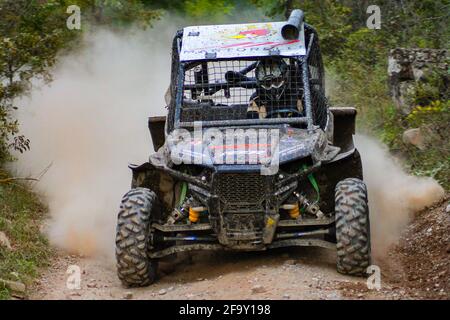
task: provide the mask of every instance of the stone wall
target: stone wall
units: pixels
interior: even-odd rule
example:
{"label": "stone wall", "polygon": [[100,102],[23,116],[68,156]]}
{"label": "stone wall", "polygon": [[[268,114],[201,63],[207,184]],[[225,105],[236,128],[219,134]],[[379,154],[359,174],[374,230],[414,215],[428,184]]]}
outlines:
{"label": "stone wall", "polygon": [[390,90],[394,101],[401,112],[406,115],[410,113],[411,109],[414,107],[408,99],[414,92],[417,82],[424,81],[432,70],[440,70],[447,72],[449,65],[449,61],[448,50],[442,49],[396,48],[390,51],[388,69]]}

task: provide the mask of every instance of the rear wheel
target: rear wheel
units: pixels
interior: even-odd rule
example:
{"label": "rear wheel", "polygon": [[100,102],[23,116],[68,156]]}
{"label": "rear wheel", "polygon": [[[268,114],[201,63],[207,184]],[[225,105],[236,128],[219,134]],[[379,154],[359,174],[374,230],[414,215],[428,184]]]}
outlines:
{"label": "rear wheel", "polygon": [[147,254],[149,247],[151,238],[150,229],[150,221],[155,205],[156,197],[155,193],[148,189],[144,188],[136,188],[129,191],[123,198],[120,207],[116,232],[116,255],[118,276],[124,286],[131,287],[145,286],[154,282],[156,275],[157,261],[149,259]]}
{"label": "rear wheel", "polygon": [[351,275],[362,276],[366,275],[366,271],[371,262],[370,228],[367,189],[365,183],[359,179],[353,178],[348,178],[338,183],[335,190],[335,213],[336,223],[337,269],[340,273]]}

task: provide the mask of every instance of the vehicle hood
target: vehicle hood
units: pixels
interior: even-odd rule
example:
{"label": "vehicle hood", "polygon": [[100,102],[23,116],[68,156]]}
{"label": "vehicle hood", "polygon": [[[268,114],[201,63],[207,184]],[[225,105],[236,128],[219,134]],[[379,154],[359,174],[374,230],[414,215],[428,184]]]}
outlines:
{"label": "vehicle hood", "polygon": [[320,159],[324,152],[327,145],[326,134],[320,129],[310,130],[295,128],[285,124],[285,126],[267,129],[261,128],[226,129],[210,129],[198,130],[194,133],[186,130],[176,130],[167,136],[165,146],[165,152],[174,164],[195,164],[207,166],[226,165],[269,165],[276,161],[280,164],[296,159],[312,156],[313,160]]}

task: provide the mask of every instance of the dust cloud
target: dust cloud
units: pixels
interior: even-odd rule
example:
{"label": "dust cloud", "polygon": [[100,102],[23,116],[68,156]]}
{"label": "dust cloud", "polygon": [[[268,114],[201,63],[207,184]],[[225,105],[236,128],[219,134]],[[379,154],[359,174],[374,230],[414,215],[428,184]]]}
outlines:
{"label": "dust cloud", "polygon": [[42,86],[32,92],[29,98],[21,101],[19,117],[22,132],[31,139],[31,151],[20,155],[16,167],[18,174],[36,176],[50,164],[50,168],[35,186],[48,203],[51,217],[48,232],[51,243],[71,252],[89,255],[101,253],[111,257],[113,252],[116,217],[121,197],[130,188],[131,172],[126,166],[130,163],[144,163],[153,149],[147,127],[147,116],[164,115],[164,93],[169,85],[170,71],[170,43],[175,30],[160,25],[146,32],[133,30],[120,34],[102,30],[86,36],[80,49],[75,53],[62,58],[54,73],[54,80],[50,86]]}
{"label": "dust cloud", "polygon": [[362,158],[364,179],[368,187],[369,205],[371,224],[372,249],[375,260],[384,258],[388,248],[399,239],[401,232],[411,220],[414,213],[442,199],[444,195],[444,190],[433,178],[420,178],[406,174],[401,167],[389,154],[385,147],[372,138],[362,135],[357,135],[354,140]]}
{"label": "dust cloud", "polygon": [[[151,31],[132,31],[119,34],[104,30],[87,35],[77,52],[62,58],[54,73],[54,80],[50,86],[42,86],[31,93],[30,97],[20,102],[19,117],[22,132],[31,139],[31,151],[21,154],[15,166],[16,174],[36,176],[51,164],[48,170],[35,187],[41,193],[48,204],[51,218],[49,222],[48,233],[51,243],[70,252],[88,255],[102,255],[112,257],[114,245],[114,232],[119,201],[130,185],[131,173],[127,167],[128,163],[141,163],[146,161],[152,149],[150,137],[147,128],[147,117],[165,114],[163,97],[169,83],[170,69],[170,43],[176,28],[159,23]],[[368,183],[372,224],[374,253],[380,254],[393,242],[410,219],[411,213],[432,203],[442,196],[443,190],[431,179],[420,179],[406,175],[390,158],[385,150],[373,140],[362,136],[357,136],[357,143],[363,158],[365,178]]]}
{"label": "dust cloud", "polygon": [[[17,175],[37,177],[44,169],[49,168],[35,187],[48,204],[51,218],[47,230],[51,243],[70,252],[87,255],[102,254],[107,257],[113,257],[116,219],[120,200],[129,189],[131,181],[131,171],[126,167],[130,163],[144,163],[153,149],[147,126],[148,116],[165,115],[164,95],[170,83],[171,46],[174,33],[183,25],[198,24],[198,21],[188,21],[184,18],[169,15],[154,24],[153,28],[145,31],[132,28],[121,32],[113,32],[109,30],[93,30],[83,40],[78,50],[62,58],[53,73],[54,80],[50,86],[36,85],[29,97],[19,102],[18,118],[21,125],[21,132],[31,140],[31,151],[17,155],[18,160],[12,169]],[[246,11],[227,18],[229,24],[251,16],[255,19],[264,15],[259,11],[252,11],[251,15]]]}

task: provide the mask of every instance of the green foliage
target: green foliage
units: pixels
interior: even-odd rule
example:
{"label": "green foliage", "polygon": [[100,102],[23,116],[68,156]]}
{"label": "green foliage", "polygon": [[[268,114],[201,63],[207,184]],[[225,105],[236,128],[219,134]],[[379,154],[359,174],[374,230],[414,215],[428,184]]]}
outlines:
{"label": "green foliage", "polygon": [[325,1],[296,1],[305,12],[305,19],[307,23],[313,26],[318,30],[321,44],[322,53],[326,56],[335,59],[342,49],[351,33],[352,27],[349,22],[349,17],[352,10],[338,1],[332,0]]}
{"label": "green foliage", "polygon": [[29,148],[30,140],[19,133],[19,124],[14,116],[15,107],[14,100],[29,92],[33,80],[41,79],[47,82],[51,81],[51,68],[56,63],[58,54],[64,49],[70,48],[81,34],[79,30],[69,30],[66,26],[66,21],[69,15],[66,11],[69,5],[79,5],[82,15],[82,28],[85,29],[93,25],[106,25],[117,28],[132,24],[146,27],[150,25],[153,20],[158,18],[161,12],[147,7],[141,0],[49,0],[45,1],[33,0],[0,0],[0,148],[0,164],[12,160],[9,150],[14,149],[23,152]]}
{"label": "green foliage", "polygon": [[[379,0],[375,2],[355,0],[251,0],[258,6],[264,9],[269,16],[278,16],[286,13],[293,8],[301,8],[305,13],[305,21],[314,26],[319,32],[324,55],[331,61],[337,59],[347,60],[346,56],[342,59],[339,54],[353,48],[354,59],[358,60],[360,55],[365,59],[369,55],[381,56],[394,46],[401,47],[419,47],[438,48],[447,47],[450,30],[448,23],[450,1],[446,0],[419,0],[401,1]],[[369,16],[366,12],[367,7],[372,4],[379,5],[381,12],[381,30],[369,31],[366,26],[366,21]]]}
{"label": "green foliage", "polygon": [[[331,83],[331,104],[356,107],[358,111],[358,127],[360,131],[378,136],[393,152],[403,154],[412,172],[419,175],[427,175],[435,177],[445,188],[450,189],[450,154],[447,135],[449,131],[448,104],[448,74],[433,72],[426,77],[426,81],[418,83],[411,98],[414,103],[422,107],[415,109],[412,116],[408,118],[401,114],[393,103],[387,87],[387,57],[390,49],[397,47],[418,47],[439,48],[447,46],[449,37],[448,14],[449,1],[376,1],[381,8],[382,30],[370,30],[365,26],[368,15],[365,10],[370,3],[366,1],[346,0],[339,1],[327,0],[305,1],[293,1],[293,7],[302,8],[305,12],[306,21],[317,29],[321,42],[322,51]],[[403,131],[415,126],[419,126],[426,136],[427,150],[420,150],[413,146],[406,146],[402,140]],[[269,7],[268,3],[275,4],[279,1],[261,0],[256,3],[263,3]],[[437,110],[439,104],[447,108]]]}
{"label": "green foliage", "polygon": [[15,108],[13,100],[27,92],[31,85],[31,78],[51,80],[50,68],[55,64],[57,51],[62,49],[68,41],[76,36],[65,27],[65,1],[50,1],[42,2],[34,0],[2,0],[0,4],[0,53],[0,163],[10,159],[9,150],[12,147],[22,152],[28,148],[29,141],[18,133],[18,123],[12,114]]}
{"label": "green foliage", "polygon": [[332,0],[306,1],[272,0],[252,0],[255,4],[263,9],[267,15],[272,17],[287,16],[291,9],[300,8],[305,12],[305,18],[307,23],[314,26],[320,32],[321,43],[321,47],[324,55],[332,57],[339,53],[345,43],[347,38],[350,34],[352,27],[350,24],[350,16],[352,9],[343,4],[342,1]]}
{"label": "green foliage", "polygon": [[[51,253],[46,239],[40,232],[40,225],[45,216],[46,209],[41,203],[36,195],[28,191],[28,187],[22,184],[2,183],[0,186],[0,230],[6,234],[10,241],[12,246],[12,251],[0,246],[0,278],[6,280],[19,281],[29,285],[38,274],[39,268],[47,265]],[[8,290],[0,285],[0,299],[5,299],[9,298],[9,294]],[[4,172],[0,171],[0,179],[2,180],[8,177]]]}
{"label": "green foliage", "polygon": [[265,14],[271,17],[278,17],[282,15],[286,15],[287,11],[292,8],[292,2],[294,1],[288,0],[251,0],[252,3],[257,6],[263,9]]}
{"label": "green foliage", "polygon": [[[448,190],[450,189],[450,147],[447,136],[449,131],[448,92],[448,75],[438,72],[431,71],[424,82],[418,82],[410,100],[418,106],[409,117],[403,116],[392,102],[387,87],[387,58],[389,50],[396,47],[423,47],[438,48],[445,45],[449,27],[441,25],[446,18],[442,8],[449,5],[447,1],[427,1],[428,7],[421,1],[411,1],[406,4],[381,2],[382,30],[369,30],[362,25],[357,29],[357,21],[353,21],[353,31],[348,37],[337,58],[327,59],[328,64],[334,73],[338,75],[336,81],[343,90],[338,99],[341,104],[356,106],[359,112],[358,122],[362,130],[379,137],[395,154],[401,154],[410,170],[413,174],[433,177]],[[405,144],[402,140],[403,131],[413,127],[419,127],[425,139],[426,148],[421,150],[414,146]]]}
{"label": "green foliage", "polygon": [[[333,67],[329,73],[336,84],[333,89],[331,100],[332,105],[354,106],[358,109],[357,126],[359,131],[375,135],[395,153],[402,156],[405,160],[405,164],[413,174],[421,176],[430,176],[436,179],[446,190],[450,190],[450,141],[447,136],[450,131],[450,100],[435,100],[426,105],[417,105],[408,116],[404,116],[393,103],[387,91],[386,84],[386,68],[379,63],[369,74],[361,68],[350,69],[346,78],[339,78],[339,74]],[[425,141],[426,148],[421,150],[414,146],[405,144],[402,139],[403,132],[410,128],[420,128]],[[438,95],[443,95],[441,90]]]}
{"label": "green foliage", "polygon": [[[450,119],[448,117],[450,110],[450,99],[444,102],[437,100],[432,102],[427,106],[423,106],[417,105],[412,111],[406,118],[408,123],[411,127],[419,127],[424,125],[433,124],[438,124],[442,122],[442,120],[449,120],[447,122],[450,126]],[[444,132],[447,134],[449,132]]]}
{"label": "green foliage", "polygon": [[142,0],[146,7],[155,10],[162,10],[166,12],[183,18],[184,24],[211,24],[230,23],[231,21],[240,22],[245,22],[258,21],[262,16],[261,11],[259,11],[255,4],[258,0],[200,0],[182,0],[176,1],[154,0]]}
{"label": "green foliage", "polygon": [[[332,104],[357,107],[358,111],[357,124],[360,131],[375,135],[396,154],[400,154],[406,161],[406,165],[413,174],[434,177],[446,190],[450,190],[450,142],[448,135],[450,124],[449,100],[435,100],[423,105],[417,105],[408,116],[404,116],[393,103],[386,88],[386,67],[382,63],[376,64],[369,73],[361,67],[358,68],[358,64],[348,63],[347,66],[354,66],[343,73],[337,73],[336,68],[332,68],[330,73],[334,78],[335,85],[331,98]],[[403,132],[410,128],[420,128],[425,141],[426,148],[421,150],[414,146],[405,144],[402,139]],[[431,86],[432,90],[417,90],[418,94],[416,101],[430,101],[423,98],[441,97],[443,92],[430,85],[437,82],[429,81],[426,86]],[[341,74],[346,75],[340,79]]]}
{"label": "green foliage", "polygon": [[150,8],[146,1],[136,0],[74,0],[69,4],[74,4],[79,6],[84,20],[88,22],[85,26],[107,26],[115,28],[118,28],[131,25],[131,24],[146,28],[150,26],[154,20],[159,18],[162,13],[160,10]]}
{"label": "green foliage", "polygon": [[426,147],[423,151],[411,146],[405,146],[404,152],[407,156],[408,162],[412,171],[418,175],[430,176],[436,179],[446,190],[450,190],[450,142],[448,138],[448,133],[450,130],[450,102],[436,101],[425,107],[420,106],[415,109],[415,113],[408,117],[408,122],[415,127],[419,127],[422,133]]}
{"label": "green foliage", "polygon": [[209,0],[186,0],[185,3],[185,10],[188,16],[195,19],[208,17],[209,20],[216,21],[221,20],[230,13],[234,6],[228,1],[216,1],[212,2]]}
{"label": "green foliage", "polygon": [[448,73],[441,70],[428,70],[428,74],[421,82],[417,83],[410,98],[413,104],[424,106],[428,105],[433,102],[437,100],[445,100],[449,99],[449,91],[448,87],[450,80],[450,76]]}

